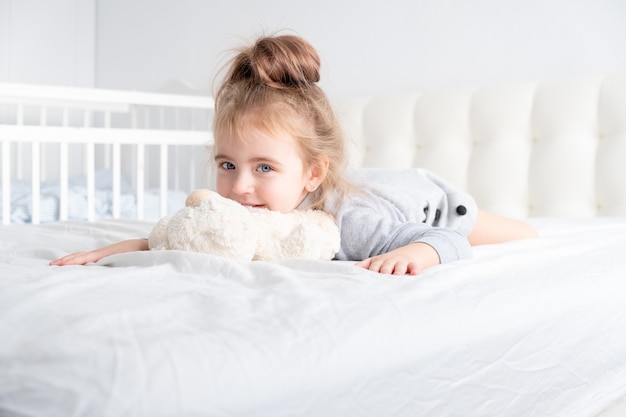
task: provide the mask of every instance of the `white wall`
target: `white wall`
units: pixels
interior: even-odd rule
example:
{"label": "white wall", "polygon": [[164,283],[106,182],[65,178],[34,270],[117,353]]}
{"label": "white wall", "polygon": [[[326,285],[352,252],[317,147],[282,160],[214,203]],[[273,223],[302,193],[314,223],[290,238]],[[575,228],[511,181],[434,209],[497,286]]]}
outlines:
{"label": "white wall", "polygon": [[626,0],[380,0],[376,2],[269,0],[0,0],[0,81],[51,83],[153,91],[161,89],[172,79],[185,80],[206,91],[215,72],[224,59],[223,52],[261,33],[286,28],[305,37],[315,45],[323,59],[323,85],[332,97],[411,89],[419,90],[454,85],[472,85],[501,80],[531,80],[564,75],[592,75],[626,70]]}
{"label": "white wall", "polygon": [[321,54],[323,65],[323,85],[331,95],[341,96],[364,93],[490,82],[496,80],[525,80],[567,75],[594,75],[598,73],[626,70],[626,2],[622,0],[526,0],[512,1],[490,0],[381,0],[374,2],[267,0],[241,0],[219,1],[185,0],[160,1],[146,0],[99,0],[98,8],[97,85],[105,87],[157,90],[171,78],[184,79],[201,88],[207,88],[218,65],[224,61],[222,52],[260,33],[289,28],[311,41]]}
{"label": "white wall", "polygon": [[9,82],[44,84],[59,84],[92,87],[95,81],[95,10],[96,0],[0,0],[0,81]]}

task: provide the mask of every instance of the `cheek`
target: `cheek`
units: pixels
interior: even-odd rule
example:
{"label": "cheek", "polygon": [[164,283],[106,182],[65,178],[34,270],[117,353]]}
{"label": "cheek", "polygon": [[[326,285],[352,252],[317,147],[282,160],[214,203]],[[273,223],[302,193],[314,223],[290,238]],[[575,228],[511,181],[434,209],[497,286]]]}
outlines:
{"label": "cheek", "polygon": [[230,187],[229,187],[227,179],[223,176],[221,175],[217,175],[216,182],[216,189],[217,193],[224,197],[227,197]]}

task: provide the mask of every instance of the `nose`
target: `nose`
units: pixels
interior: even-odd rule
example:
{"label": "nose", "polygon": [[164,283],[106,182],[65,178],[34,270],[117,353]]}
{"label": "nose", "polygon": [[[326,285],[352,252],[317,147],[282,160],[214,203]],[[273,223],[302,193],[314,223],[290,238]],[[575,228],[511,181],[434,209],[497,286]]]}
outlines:
{"label": "nose", "polygon": [[253,192],[254,188],[254,180],[249,173],[244,172],[240,171],[237,175],[233,184],[232,190],[234,194],[240,195],[249,194]]}

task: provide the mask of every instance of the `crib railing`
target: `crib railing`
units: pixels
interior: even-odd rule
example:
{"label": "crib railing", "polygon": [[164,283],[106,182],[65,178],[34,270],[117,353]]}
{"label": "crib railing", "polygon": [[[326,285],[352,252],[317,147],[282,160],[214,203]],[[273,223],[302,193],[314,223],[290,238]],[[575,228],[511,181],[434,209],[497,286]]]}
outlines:
{"label": "crib railing", "polygon": [[56,180],[59,185],[59,220],[68,220],[68,184],[70,175],[78,173],[86,175],[87,220],[95,220],[95,173],[97,168],[108,168],[112,173],[112,218],[120,218],[121,183],[122,177],[130,180],[136,193],[136,219],[142,219],[144,211],[144,191],[147,186],[157,186],[160,192],[159,214],[164,215],[167,210],[167,195],[169,187],[189,190],[202,183],[203,162],[206,158],[205,146],[211,143],[210,124],[214,102],[209,97],[177,95],[108,90],[9,84],[0,83],[0,136],[2,200],[2,224],[11,223],[11,185],[14,180],[30,181],[32,208],[32,223],[40,223],[40,183],[45,180]]}

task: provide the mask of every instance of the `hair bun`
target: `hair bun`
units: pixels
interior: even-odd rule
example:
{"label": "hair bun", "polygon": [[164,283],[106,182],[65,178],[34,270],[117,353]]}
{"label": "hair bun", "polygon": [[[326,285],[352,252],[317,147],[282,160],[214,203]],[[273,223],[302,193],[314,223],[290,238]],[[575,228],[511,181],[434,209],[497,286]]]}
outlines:
{"label": "hair bun", "polygon": [[264,37],[258,39],[249,51],[248,62],[250,66],[248,75],[267,85],[275,87],[301,87],[320,81],[320,59],[315,49],[305,40],[297,36],[283,35],[284,36]]}

